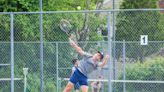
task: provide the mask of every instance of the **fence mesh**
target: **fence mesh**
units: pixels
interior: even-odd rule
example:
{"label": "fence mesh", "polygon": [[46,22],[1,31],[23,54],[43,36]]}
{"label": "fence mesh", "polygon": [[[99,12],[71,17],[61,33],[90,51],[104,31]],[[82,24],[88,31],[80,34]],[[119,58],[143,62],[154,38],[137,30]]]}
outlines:
{"label": "fence mesh", "polygon": [[10,37],[10,16],[8,15],[0,15],[0,23],[1,21],[0,28],[1,31],[0,32],[0,40],[3,41],[9,41]]}
{"label": "fence mesh", "polygon": [[[125,87],[126,92],[163,92],[163,87],[162,89],[163,84],[159,83],[125,83],[126,86]],[[122,83],[116,83],[116,87],[117,85],[116,89],[117,88],[115,92],[125,92],[123,91],[124,87],[123,88],[124,83],[120,82]]]}
{"label": "fence mesh", "polygon": [[163,18],[164,15],[162,13],[161,15],[159,11],[125,11],[121,12],[117,12],[114,14],[118,15],[116,17],[116,40],[118,41],[122,41],[123,39],[127,41],[139,41],[140,35],[147,34],[145,35],[149,35],[149,40],[152,41],[163,41],[164,38],[162,36],[164,33],[163,31],[164,27],[162,26]]}
{"label": "fence mesh", "polygon": [[[71,33],[75,35],[79,46],[83,48],[86,51],[93,54],[98,50],[107,53],[109,48],[108,47],[108,41],[110,37],[112,40],[111,44],[112,46],[112,54],[111,56],[113,65],[112,76],[112,80],[136,80],[159,81],[164,81],[164,58],[163,60],[164,54],[164,25],[163,27],[164,19],[164,15],[157,11],[119,11],[115,12],[93,12],[85,13],[87,12],[69,13],[43,13],[43,45],[44,87],[44,92],[61,92],[65,86],[68,80],[61,80],[64,78],[68,78],[70,77],[72,65],[71,60],[74,58],[82,59],[68,43],[68,36],[61,30],[59,26],[62,19],[69,21],[71,25]],[[33,92],[40,92],[41,71],[40,50],[40,29],[39,14],[14,14],[14,70],[15,78],[21,78],[21,80],[15,80],[15,92],[22,92],[24,89],[24,81],[23,68],[26,67],[29,69],[27,77],[27,90]],[[11,52],[10,39],[10,15],[5,14],[1,14],[0,17],[0,60],[0,64],[8,64],[10,65],[0,66],[0,79],[4,78],[10,78],[11,74],[10,61]],[[126,92],[163,92],[163,83],[126,83]],[[104,68],[100,68],[89,75],[89,79],[98,79],[97,76],[102,75],[104,80],[108,80],[109,76],[109,67],[107,64]],[[2,80],[0,82],[0,92],[9,92],[11,87],[9,79],[8,81]],[[112,82],[112,92],[123,92],[123,87],[124,83],[118,83]],[[148,35],[149,43],[145,46],[141,46],[139,42],[140,40],[140,35]],[[103,82],[102,91],[100,92],[108,92],[108,82]],[[125,63],[123,63],[124,58],[123,57],[123,40],[125,40]],[[114,20],[111,13],[115,13],[115,18]],[[111,33],[109,38],[108,29]],[[91,83],[92,81],[89,82],[89,88]],[[114,27],[113,24],[113,21],[115,21]],[[113,31],[113,28],[115,28],[116,31]]]}

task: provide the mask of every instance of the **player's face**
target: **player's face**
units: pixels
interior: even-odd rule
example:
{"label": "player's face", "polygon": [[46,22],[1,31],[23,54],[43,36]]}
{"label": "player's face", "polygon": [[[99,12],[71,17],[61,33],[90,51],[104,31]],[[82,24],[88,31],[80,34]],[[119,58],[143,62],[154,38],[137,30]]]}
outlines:
{"label": "player's face", "polygon": [[98,61],[102,60],[101,59],[101,55],[98,53],[97,53],[93,55],[93,59],[94,58]]}
{"label": "player's face", "polygon": [[75,64],[75,66],[78,66],[79,62],[79,60],[77,60]]}

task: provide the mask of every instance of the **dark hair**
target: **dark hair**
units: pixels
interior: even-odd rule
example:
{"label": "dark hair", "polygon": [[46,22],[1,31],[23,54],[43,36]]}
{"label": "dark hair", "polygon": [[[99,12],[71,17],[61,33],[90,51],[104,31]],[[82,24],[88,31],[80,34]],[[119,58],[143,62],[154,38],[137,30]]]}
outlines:
{"label": "dark hair", "polygon": [[78,59],[73,59],[72,62],[73,66],[77,61]]}
{"label": "dark hair", "polygon": [[96,52],[99,53],[101,56],[101,61],[104,57],[104,56],[102,52],[98,51]]}

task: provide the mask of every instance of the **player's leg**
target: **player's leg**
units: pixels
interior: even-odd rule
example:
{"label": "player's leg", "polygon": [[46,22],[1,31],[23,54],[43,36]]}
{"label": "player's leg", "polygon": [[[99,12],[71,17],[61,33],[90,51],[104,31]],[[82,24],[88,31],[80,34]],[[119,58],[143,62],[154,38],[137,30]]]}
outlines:
{"label": "player's leg", "polygon": [[81,88],[82,92],[88,92],[88,86],[84,85],[82,85]]}
{"label": "player's leg", "polygon": [[80,87],[79,83],[76,83],[76,85],[74,85],[75,92],[79,92]]}
{"label": "player's leg", "polygon": [[75,71],[72,76],[71,76],[69,81],[63,92],[69,92],[73,89],[74,85],[78,82],[78,76],[76,72],[77,71]]}
{"label": "player's leg", "polygon": [[74,84],[70,82],[69,81],[65,88],[63,92],[70,92],[74,86]]}
{"label": "player's leg", "polygon": [[82,75],[79,81],[79,82],[82,92],[88,92],[88,78],[83,75]]}

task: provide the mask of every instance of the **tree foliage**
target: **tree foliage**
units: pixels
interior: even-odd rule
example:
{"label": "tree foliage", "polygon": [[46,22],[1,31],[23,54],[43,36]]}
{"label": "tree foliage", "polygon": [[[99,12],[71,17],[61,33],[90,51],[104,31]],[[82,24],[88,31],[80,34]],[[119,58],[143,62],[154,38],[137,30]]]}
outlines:
{"label": "tree foliage", "polygon": [[[164,33],[163,28],[160,26],[158,25],[162,25],[160,21],[161,21],[161,17],[160,19],[161,13],[160,15],[159,11],[122,11],[118,13],[116,21],[117,21],[116,26],[116,40],[119,41],[125,40],[126,41],[140,41],[140,35],[148,35],[148,40],[151,41],[164,41],[163,36],[159,35]],[[130,58],[138,59],[141,61],[143,61],[144,57],[146,57],[159,50],[159,48],[161,48],[161,45],[159,45],[159,47],[153,48],[156,47],[152,44],[150,44],[146,47],[144,47],[149,49],[143,49],[143,47],[142,46],[138,46],[138,44],[135,44],[127,47],[130,48],[134,48],[130,50],[128,48],[127,51],[127,56]],[[158,1],[156,0],[134,0],[132,1],[128,0],[124,0],[121,6],[122,9],[126,9],[143,8],[156,8],[158,4],[154,3]],[[119,45],[116,45],[116,51],[119,52],[121,50]]]}
{"label": "tree foliage", "polygon": [[[117,17],[117,21],[116,28],[117,26],[116,35],[116,40],[123,40],[123,39],[127,41],[136,41],[140,40],[140,35],[149,35],[149,40],[154,41],[152,40],[157,40],[160,38],[156,35],[160,32],[162,33],[158,25],[159,25],[160,17],[160,13],[157,11],[122,11],[124,12],[119,12]],[[156,8],[157,6],[157,4],[153,2],[157,2],[157,0],[148,0],[150,1],[145,0],[137,1],[139,0],[134,0],[132,1],[128,0],[124,0],[121,6],[122,9],[131,8],[129,9],[138,8],[144,8],[142,7],[149,8]]]}
{"label": "tree foliage", "polygon": [[157,1],[159,0],[132,0],[134,1],[130,0],[123,0],[123,3],[122,3],[120,8],[125,9],[135,9],[148,8],[157,8]]}
{"label": "tree foliage", "polygon": [[39,0],[1,0],[0,3],[0,7],[1,5],[0,10],[2,12],[20,12],[23,11],[21,12],[26,11],[38,11],[39,9]]}
{"label": "tree foliage", "polygon": [[[164,58],[162,57],[155,57],[147,60],[143,63],[139,63],[139,62],[135,64],[129,64],[126,68],[126,80],[141,80],[156,81],[160,81],[164,80]],[[126,83],[126,91],[129,92],[156,92],[154,91],[162,92],[164,90],[163,87],[164,85],[161,83]],[[120,92],[122,90],[123,86],[118,83],[117,85],[118,89],[117,87],[117,92]],[[123,78],[121,75],[119,79],[123,79]]]}

